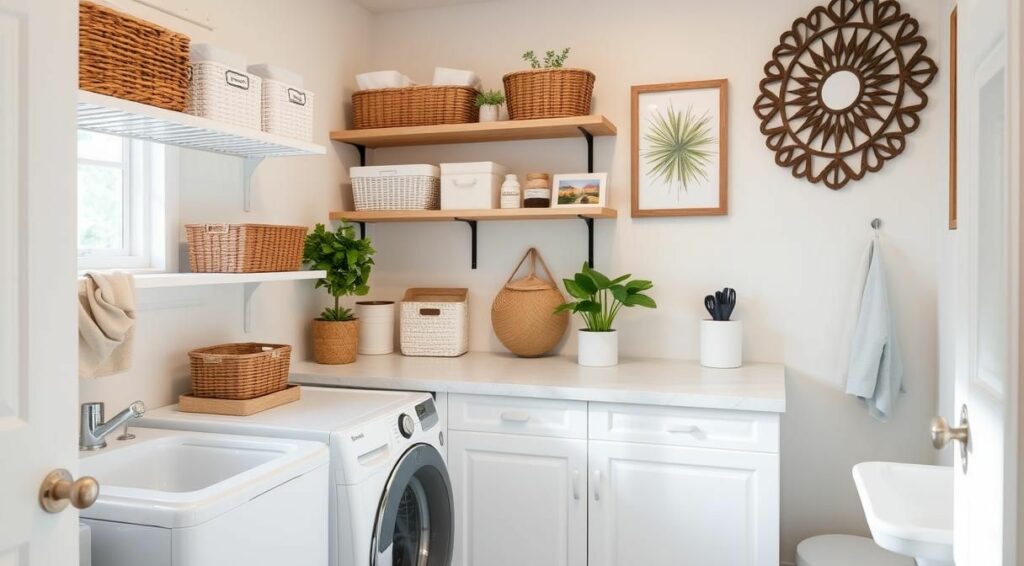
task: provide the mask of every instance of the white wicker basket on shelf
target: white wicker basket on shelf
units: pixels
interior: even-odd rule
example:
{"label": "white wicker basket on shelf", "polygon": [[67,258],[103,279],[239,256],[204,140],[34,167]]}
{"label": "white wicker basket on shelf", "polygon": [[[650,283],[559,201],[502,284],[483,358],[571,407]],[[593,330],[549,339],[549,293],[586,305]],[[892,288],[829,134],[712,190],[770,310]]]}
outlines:
{"label": "white wicker basket on shelf", "polygon": [[271,79],[263,79],[262,94],[262,128],[266,132],[311,142],[313,138],[313,115],[314,97],[313,92],[290,86],[283,82]]}
{"label": "white wicker basket on shelf", "polygon": [[440,205],[440,170],[436,165],[417,165],[379,166],[354,167],[350,169],[355,210],[437,210]]}
{"label": "white wicker basket on shelf", "polygon": [[400,312],[400,345],[403,356],[457,357],[467,352],[469,343],[469,315],[467,295],[469,290],[462,288],[412,288],[407,290],[402,302]]}
{"label": "white wicker basket on shelf", "polygon": [[260,77],[236,70],[215,61],[194,61],[190,63],[191,75],[187,113],[239,126],[260,130],[262,119],[261,113],[262,81]]}

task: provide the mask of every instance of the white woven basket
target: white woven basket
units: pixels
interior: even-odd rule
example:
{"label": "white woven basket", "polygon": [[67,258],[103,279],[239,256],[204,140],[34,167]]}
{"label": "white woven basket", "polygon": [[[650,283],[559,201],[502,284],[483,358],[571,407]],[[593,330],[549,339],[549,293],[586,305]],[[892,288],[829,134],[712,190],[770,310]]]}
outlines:
{"label": "white woven basket", "polygon": [[439,171],[436,166],[414,165],[394,166],[352,167],[351,172],[354,206],[357,211],[366,210],[435,210],[440,208],[440,188]]}
{"label": "white woven basket", "polygon": [[467,289],[445,289],[416,288],[407,290],[400,309],[400,347],[403,355],[412,356],[457,357],[467,352],[469,343],[469,313],[467,295]]}
{"label": "white woven basket", "polygon": [[263,79],[262,90],[262,129],[266,132],[311,142],[313,138],[313,116],[314,96],[312,92],[291,86],[280,81],[269,79]]}
{"label": "white woven basket", "polygon": [[191,77],[189,88],[189,97],[186,113],[239,126],[261,130],[261,115],[262,81],[260,77],[236,70],[215,61],[194,61],[190,63]]}

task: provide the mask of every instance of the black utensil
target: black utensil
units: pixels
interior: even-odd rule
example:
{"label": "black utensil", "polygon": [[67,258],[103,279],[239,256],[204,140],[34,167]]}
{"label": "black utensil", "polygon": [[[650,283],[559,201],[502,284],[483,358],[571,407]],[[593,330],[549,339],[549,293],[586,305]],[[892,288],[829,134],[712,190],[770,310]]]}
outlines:
{"label": "black utensil", "polygon": [[726,321],[730,320],[731,315],[735,307],[736,301],[736,293],[734,289],[730,288],[725,288],[722,292],[722,298],[720,303],[720,307],[722,316],[722,320]]}
{"label": "black utensil", "polygon": [[719,320],[718,308],[718,304],[715,298],[711,295],[707,295],[705,298],[704,303],[706,309],[712,317],[713,320]]}

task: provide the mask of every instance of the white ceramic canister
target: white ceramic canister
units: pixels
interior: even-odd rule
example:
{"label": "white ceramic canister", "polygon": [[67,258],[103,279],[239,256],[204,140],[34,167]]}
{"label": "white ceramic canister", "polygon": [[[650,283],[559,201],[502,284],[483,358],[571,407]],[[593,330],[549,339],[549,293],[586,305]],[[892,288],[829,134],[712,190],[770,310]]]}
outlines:
{"label": "white ceramic canister", "polygon": [[360,322],[358,353],[370,355],[391,354],[394,350],[395,316],[395,303],[391,301],[362,301],[355,304],[356,315]]}
{"label": "white ceramic canister", "polygon": [[521,208],[521,187],[515,174],[507,174],[501,187],[500,196],[500,207],[503,209]]}
{"label": "white ceramic canister", "polygon": [[702,366],[713,368],[739,368],[742,364],[742,344],[743,332],[742,321],[734,320],[726,321],[704,320],[701,322],[700,347],[701,354],[700,359]]}
{"label": "white ceramic canister", "polygon": [[479,107],[479,122],[494,122],[499,120],[500,109],[500,105],[483,105]]}
{"label": "white ceramic canister", "polygon": [[602,332],[590,331],[586,329],[579,329],[577,333],[578,337],[578,364],[582,366],[599,367],[606,367],[618,365],[618,335],[617,330]]}

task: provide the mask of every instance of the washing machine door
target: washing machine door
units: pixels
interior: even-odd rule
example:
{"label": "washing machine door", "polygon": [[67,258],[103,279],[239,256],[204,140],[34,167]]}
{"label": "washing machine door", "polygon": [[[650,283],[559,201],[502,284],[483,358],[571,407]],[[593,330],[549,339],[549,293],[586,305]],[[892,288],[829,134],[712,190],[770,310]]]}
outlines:
{"label": "washing machine door", "polygon": [[377,515],[369,566],[451,566],[454,541],[454,505],[450,480],[443,458],[435,448],[427,444],[417,444],[407,450],[393,470],[383,493]]}

